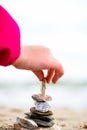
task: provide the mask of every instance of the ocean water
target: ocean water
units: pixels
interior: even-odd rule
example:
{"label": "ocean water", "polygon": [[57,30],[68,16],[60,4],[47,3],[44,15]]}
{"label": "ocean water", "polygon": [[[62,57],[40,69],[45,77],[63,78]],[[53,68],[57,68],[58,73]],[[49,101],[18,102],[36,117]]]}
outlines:
{"label": "ocean water", "polygon": [[[47,84],[46,93],[47,94],[51,96],[52,96],[52,101],[51,101],[48,103],[52,106],[50,107],[57,107],[78,109],[87,108],[87,82],[81,81],[81,79],[78,83],[77,81],[61,79],[57,84],[51,84],[53,83]],[[23,80],[21,77],[20,80],[15,79],[15,80],[10,79],[0,82],[0,106],[10,107],[27,108],[33,106],[34,106],[34,102],[32,98],[30,97],[34,94],[36,94],[40,93],[41,87],[41,82],[35,79],[33,75],[33,80],[30,81],[26,79],[27,80]]]}

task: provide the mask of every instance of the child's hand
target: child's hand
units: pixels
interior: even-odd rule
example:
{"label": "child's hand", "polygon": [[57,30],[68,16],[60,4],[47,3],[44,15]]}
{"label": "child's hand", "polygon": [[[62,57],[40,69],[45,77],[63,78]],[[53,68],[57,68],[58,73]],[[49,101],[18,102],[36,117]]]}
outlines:
{"label": "child's hand", "polygon": [[38,80],[42,80],[44,78],[44,74],[43,70],[47,70],[47,74],[46,79],[48,84],[52,79],[53,84],[54,83],[56,83],[60,77],[64,74],[64,71],[62,66],[56,58],[55,60],[55,58],[52,54],[49,48],[48,48],[41,46],[22,46],[21,49],[21,54],[19,58],[17,59],[13,65],[17,68],[20,69],[30,70],[40,79]]}

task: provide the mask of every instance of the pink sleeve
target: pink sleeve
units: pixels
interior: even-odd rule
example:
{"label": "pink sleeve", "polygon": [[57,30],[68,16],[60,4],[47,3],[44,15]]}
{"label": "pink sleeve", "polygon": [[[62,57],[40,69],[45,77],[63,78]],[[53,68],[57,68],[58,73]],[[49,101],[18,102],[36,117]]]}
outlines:
{"label": "pink sleeve", "polygon": [[0,65],[5,66],[7,66],[13,64],[15,60],[19,57],[20,53],[20,32],[19,28],[17,24],[7,11],[1,6],[0,7]]}

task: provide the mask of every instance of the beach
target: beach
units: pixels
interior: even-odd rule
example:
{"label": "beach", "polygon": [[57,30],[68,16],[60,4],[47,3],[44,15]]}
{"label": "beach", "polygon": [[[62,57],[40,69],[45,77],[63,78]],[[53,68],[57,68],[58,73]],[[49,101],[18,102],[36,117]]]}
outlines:
{"label": "beach", "polygon": [[[54,119],[55,117],[55,124],[59,126],[61,129],[62,130],[86,130],[87,128],[87,109],[81,109],[75,110],[77,109],[60,108],[52,108]],[[25,109],[24,108],[20,109],[22,108],[17,108],[1,107],[0,110],[0,130],[13,130],[14,125],[16,122],[16,118],[22,116],[20,117],[24,117],[24,113],[27,112],[29,112],[29,108]]]}
{"label": "beach", "polygon": [[[65,82],[61,82],[63,83],[57,84],[55,85],[57,86],[53,87],[53,84],[47,85],[48,86],[46,91],[47,95],[51,95],[52,97],[52,101],[50,102],[49,103],[51,107],[55,120],[55,124],[59,126],[61,129],[59,130],[86,130],[87,128],[87,88],[85,84],[84,83],[81,87],[80,85],[75,83],[75,84],[71,82],[66,84]],[[11,84],[11,82],[7,84],[6,82],[1,82],[0,93],[0,130],[14,130],[14,125],[16,122],[17,117],[23,117],[25,116],[24,113],[29,112],[31,107],[35,106],[34,105],[34,102],[32,98],[30,97],[34,94],[40,93],[41,86],[42,85],[35,82],[29,84],[29,82],[24,82],[18,83],[17,80],[14,84],[13,80]],[[49,128],[48,130],[50,130]],[[55,130],[54,128],[53,130]]]}

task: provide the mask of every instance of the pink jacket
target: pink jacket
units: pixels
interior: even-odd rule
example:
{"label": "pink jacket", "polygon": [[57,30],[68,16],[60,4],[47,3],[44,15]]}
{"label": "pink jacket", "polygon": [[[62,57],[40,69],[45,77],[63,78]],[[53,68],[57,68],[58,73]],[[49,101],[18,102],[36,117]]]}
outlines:
{"label": "pink jacket", "polygon": [[7,66],[13,64],[15,60],[19,57],[20,53],[20,32],[19,28],[17,24],[7,11],[1,6],[0,7],[0,65],[5,66]]}

